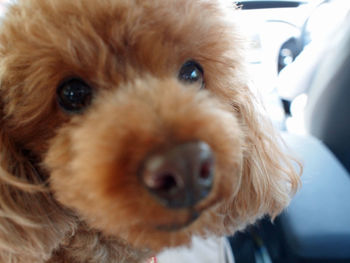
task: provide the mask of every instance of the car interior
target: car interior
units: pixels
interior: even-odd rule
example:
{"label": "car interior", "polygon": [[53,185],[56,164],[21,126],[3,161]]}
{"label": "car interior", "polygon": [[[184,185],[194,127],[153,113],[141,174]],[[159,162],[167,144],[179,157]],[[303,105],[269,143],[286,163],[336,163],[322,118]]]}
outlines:
{"label": "car interior", "polygon": [[[323,54],[319,64],[310,77],[311,81],[308,90],[308,98],[304,113],[307,133],[303,135],[296,135],[286,131],[282,132],[285,142],[303,164],[302,186],[287,209],[272,222],[267,218],[262,220],[247,230],[230,237],[230,241],[236,262],[286,262],[295,263],[318,262],[350,262],[350,105],[349,101],[350,95],[350,18],[348,14],[346,21],[337,31],[336,35],[328,44],[331,51]],[[242,1],[246,8],[254,8],[281,7],[290,6],[298,1],[246,1]]]}

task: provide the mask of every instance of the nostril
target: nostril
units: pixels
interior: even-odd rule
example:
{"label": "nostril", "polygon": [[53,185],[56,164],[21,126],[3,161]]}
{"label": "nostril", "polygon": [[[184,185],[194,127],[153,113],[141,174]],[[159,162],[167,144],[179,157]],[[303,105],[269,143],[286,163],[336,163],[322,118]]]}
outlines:
{"label": "nostril", "polygon": [[199,174],[199,178],[203,180],[211,180],[212,176],[212,170],[213,164],[212,160],[208,159],[209,160],[205,160],[201,165]]}
{"label": "nostril", "polygon": [[167,174],[166,172],[161,174],[156,175],[150,180],[147,182],[145,182],[147,187],[152,190],[156,191],[160,191],[169,192],[174,189],[178,188],[178,183],[175,175],[169,172]]}

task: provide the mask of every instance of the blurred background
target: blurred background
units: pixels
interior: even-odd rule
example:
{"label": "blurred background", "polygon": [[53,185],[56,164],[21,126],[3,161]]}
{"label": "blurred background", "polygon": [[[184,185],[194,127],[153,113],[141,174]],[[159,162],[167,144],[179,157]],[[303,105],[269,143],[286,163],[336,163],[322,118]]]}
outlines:
{"label": "blurred background", "polygon": [[345,28],[346,19],[349,15],[350,1],[346,0],[336,0],[266,1],[247,0],[238,2],[242,9],[242,31],[246,33],[250,42],[249,53],[250,73],[254,86],[261,92],[268,113],[276,126],[281,129],[300,134],[306,134],[303,112],[308,98],[308,87],[320,61],[325,53],[330,52],[330,44],[335,36]]}
{"label": "blurred background", "polygon": [[242,31],[246,33],[250,42],[249,53],[249,70],[254,88],[260,91],[267,111],[275,126],[280,129],[287,144],[303,165],[302,185],[287,209],[271,223],[270,219],[264,219],[245,231],[230,238],[236,263],[350,263],[350,257],[350,0],[248,0],[238,2],[241,6]]}

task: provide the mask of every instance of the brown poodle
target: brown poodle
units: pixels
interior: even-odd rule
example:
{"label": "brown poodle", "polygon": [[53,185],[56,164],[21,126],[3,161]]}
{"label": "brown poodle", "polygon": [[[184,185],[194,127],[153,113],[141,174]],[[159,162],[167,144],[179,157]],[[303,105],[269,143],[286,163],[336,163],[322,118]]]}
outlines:
{"label": "brown poodle", "polygon": [[258,103],[248,89],[243,64],[242,40],[238,34],[234,20],[236,11],[231,1],[219,0],[98,0],[20,0],[10,6],[0,28],[1,167],[0,174],[0,262],[141,262],[165,248],[189,244],[192,236],[205,237],[232,234],[266,214],[276,216],[288,203],[300,182],[289,157],[281,151],[280,140],[269,123],[257,108]]}

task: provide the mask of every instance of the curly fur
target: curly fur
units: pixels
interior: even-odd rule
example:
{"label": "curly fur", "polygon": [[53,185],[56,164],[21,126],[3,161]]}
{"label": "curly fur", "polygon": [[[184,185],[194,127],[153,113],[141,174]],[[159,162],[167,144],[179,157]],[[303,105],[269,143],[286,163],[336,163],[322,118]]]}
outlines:
{"label": "curly fur", "polygon": [[[299,183],[299,177],[291,163],[292,159],[281,150],[282,143],[270,124],[257,108],[258,102],[247,87],[241,38],[234,20],[236,9],[228,0],[176,0],[172,1],[112,0],[20,0],[11,6],[1,25],[0,32],[1,129],[0,136],[0,262],[140,262],[150,255],[167,247],[187,245],[193,235],[203,236],[232,234],[266,214],[275,217],[289,202]],[[158,231],[156,225],[184,224],[188,219],[190,211],[168,209],[160,204],[142,187],[136,175],[138,167],[147,154],[153,149],[201,139],[210,145],[216,158],[214,186],[209,196],[195,207],[202,214],[194,223],[177,231]],[[96,89],[93,103],[83,114],[71,115],[61,110],[56,99],[56,88],[60,82],[70,76],[79,76]],[[203,90],[180,83],[177,79],[178,69],[187,59],[196,59],[204,68],[205,86]]]}

